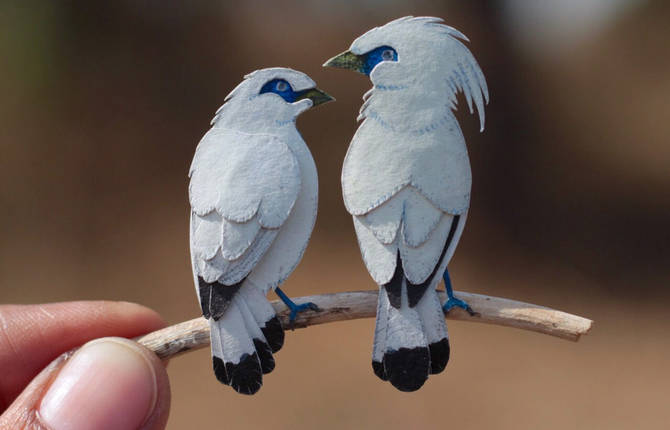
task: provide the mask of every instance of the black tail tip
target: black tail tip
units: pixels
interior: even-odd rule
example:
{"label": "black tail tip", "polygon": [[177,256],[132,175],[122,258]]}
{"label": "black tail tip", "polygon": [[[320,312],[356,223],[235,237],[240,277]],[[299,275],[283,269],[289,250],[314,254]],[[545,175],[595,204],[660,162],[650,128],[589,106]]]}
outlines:
{"label": "black tail tip", "polygon": [[446,367],[449,360],[450,354],[450,348],[448,339],[444,338],[437,342],[429,344],[431,369],[430,372],[432,374],[437,374],[443,371]]}
{"label": "black tail tip", "polygon": [[387,382],[388,378],[385,372],[383,363],[378,361],[373,360],[372,362],[372,366],[374,374],[382,380]]}
{"label": "black tail tip", "polygon": [[264,327],[261,328],[262,332],[266,339],[273,353],[277,352],[282,348],[284,341],[284,331],[279,319],[276,315],[266,322]]}
{"label": "black tail tip", "polygon": [[255,349],[259,359],[262,372],[264,374],[270,373],[275,367],[275,361],[270,347],[267,343],[260,339],[254,337],[253,341]]}
{"label": "black tail tip", "polygon": [[212,356],[213,365],[213,369],[216,377],[219,382],[226,385],[230,385],[230,379],[226,372],[226,367],[222,359],[218,358],[220,357]]}
{"label": "black tail tip", "polygon": [[387,352],[384,357],[383,362],[386,375],[393,386],[399,390],[405,392],[410,392],[415,391],[422,387],[428,377],[430,369],[430,352],[428,347],[416,347],[414,348],[400,348],[399,350]]}
{"label": "black tail tip", "polygon": [[230,386],[236,391],[241,394],[252,395],[259,391],[262,385],[262,373],[258,357],[256,353],[252,355],[246,354],[242,356],[239,363],[235,364],[231,362],[225,363],[226,372],[230,377]]}

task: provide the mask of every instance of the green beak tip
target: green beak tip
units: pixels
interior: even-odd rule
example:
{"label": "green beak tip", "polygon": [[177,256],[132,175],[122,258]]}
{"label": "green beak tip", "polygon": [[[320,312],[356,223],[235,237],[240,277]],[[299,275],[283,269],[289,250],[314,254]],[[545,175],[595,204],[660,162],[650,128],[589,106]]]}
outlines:
{"label": "green beak tip", "polygon": [[317,88],[312,89],[308,90],[301,94],[298,100],[306,99],[310,99],[314,105],[311,106],[316,106],[322,104],[332,101],[336,99],[323,91]]}

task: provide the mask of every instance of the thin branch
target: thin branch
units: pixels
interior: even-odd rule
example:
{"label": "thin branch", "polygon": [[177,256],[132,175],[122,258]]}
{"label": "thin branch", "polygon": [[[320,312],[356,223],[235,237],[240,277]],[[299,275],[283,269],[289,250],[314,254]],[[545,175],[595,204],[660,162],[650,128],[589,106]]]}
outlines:
{"label": "thin branch", "polygon": [[[472,316],[460,308],[453,308],[446,317],[449,319],[492,324],[529,330],[577,342],[581,335],[588,334],[593,322],[585,318],[549,308],[507,299],[463,292],[457,292],[457,296],[469,303],[476,314]],[[364,318],[375,317],[378,291],[358,291],[302,297],[296,299],[297,303],[312,302],[319,306],[320,311],[305,311],[297,316],[294,327],[301,328],[319,324]],[[205,347],[210,344],[209,323],[201,317],[165,328],[138,338],[138,342],[155,352],[162,359],[167,359],[186,352]],[[288,327],[288,309],[280,300],[271,303],[281,319],[283,326]],[[444,292],[440,292],[442,302],[446,299]]]}

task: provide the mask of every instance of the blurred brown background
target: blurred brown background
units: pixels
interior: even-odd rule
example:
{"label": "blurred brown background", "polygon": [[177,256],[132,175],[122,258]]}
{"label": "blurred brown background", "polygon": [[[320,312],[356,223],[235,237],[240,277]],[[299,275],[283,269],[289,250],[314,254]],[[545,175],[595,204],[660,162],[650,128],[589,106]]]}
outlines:
{"label": "blurred brown background", "polygon": [[320,67],[324,60],[348,47],[355,37],[371,27],[408,14],[440,16],[470,37],[470,45],[487,77],[491,95],[484,134],[461,102],[459,117],[468,142],[474,175],[473,197],[468,226],[450,266],[456,289],[502,296],[558,308],[595,319],[594,331],[577,344],[513,329],[451,322],[452,358],[446,373],[430,379],[422,390],[408,396],[377,380],[369,367],[373,320],[333,324],[292,332],[260,394],[244,398],[214,381],[207,349],[172,360],[169,367],[174,397],[169,428],[485,428],[667,428],[670,418],[670,346],[667,284],[670,279],[670,116],[670,5],[665,1],[605,0],[551,2],[361,1],[315,0],[306,2],[99,2],[1,2],[0,7],[0,302],[28,303],[82,299],[128,300],[151,306],[172,324],[198,315],[188,256],[187,170],[196,145],[214,112],[245,73],[265,66],[289,66],[306,72],[339,100],[303,115],[297,124],[313,152],[320,174],[320,211],[310,248],[285,289],[294,296],[374,287],[361,261],[351,223],[343,207],[339,183],[340,170],[364,91],[371,85],[365,77]]}

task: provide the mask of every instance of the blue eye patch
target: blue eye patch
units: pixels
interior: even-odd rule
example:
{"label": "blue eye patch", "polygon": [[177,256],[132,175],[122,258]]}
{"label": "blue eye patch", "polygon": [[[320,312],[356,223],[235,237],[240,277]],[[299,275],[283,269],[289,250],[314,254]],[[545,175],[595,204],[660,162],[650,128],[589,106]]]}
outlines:
{"label": "blue eye patch", "polygon": [[369,75],[375,66],[379,63],[383,61],[398,61],[398,57],[397,53],[395,49],[389,46],[381,46],[374,49],[363,55],[363,63],[362,68],[360,71],[366,75]]}
{"label": "blue eye patch", "polygon": [[259,94],[270,93],[274,93],[282,97],[286,102],[291,103],[295,102],[297,98],[301,95],[301,92],[295,92],[291,86],[286,80],[282,79],[274,79],[263,85]]}

